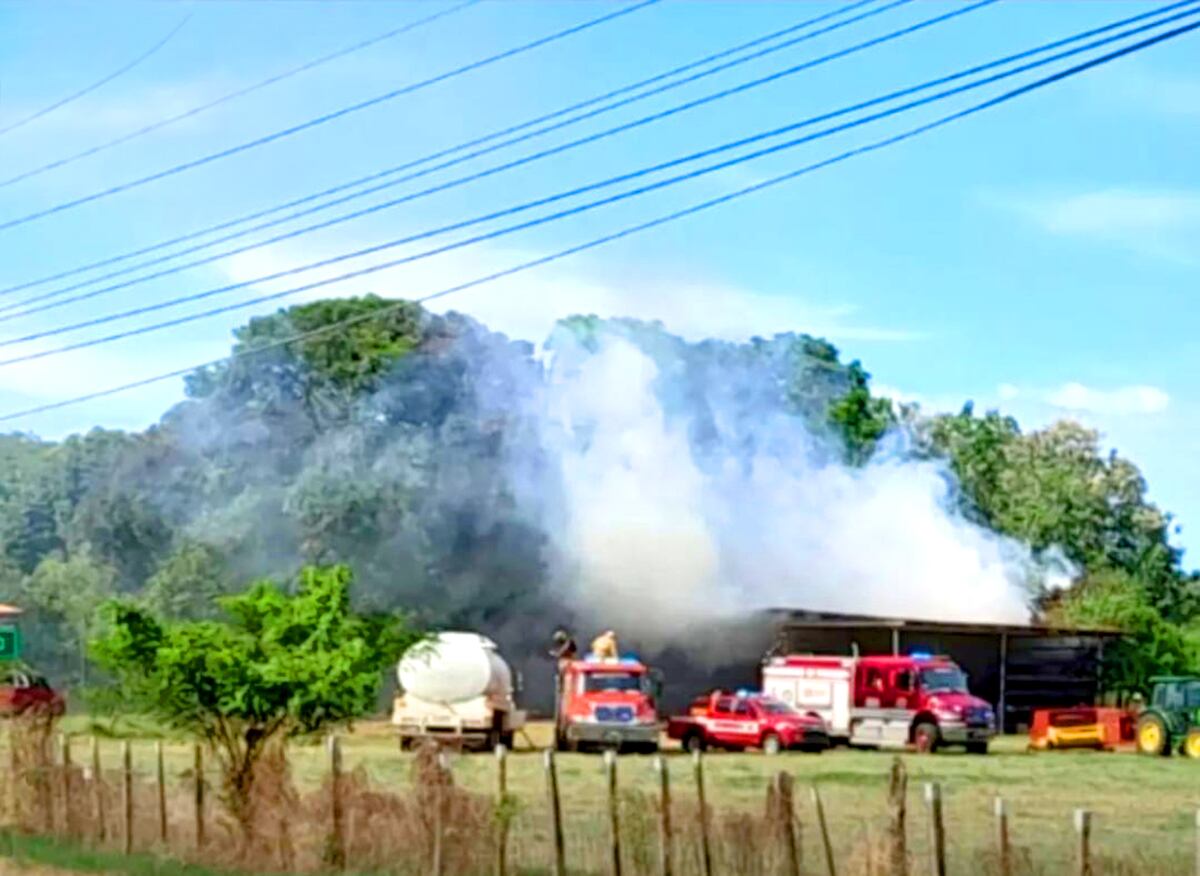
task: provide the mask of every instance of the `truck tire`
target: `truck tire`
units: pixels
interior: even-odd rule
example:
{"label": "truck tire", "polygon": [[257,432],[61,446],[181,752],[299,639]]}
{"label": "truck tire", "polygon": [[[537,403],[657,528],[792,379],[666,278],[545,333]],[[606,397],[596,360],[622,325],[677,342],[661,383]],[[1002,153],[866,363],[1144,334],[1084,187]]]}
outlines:
{"label": "truck tire", "polygon": [[691,732],[684,736],[681,744],[684,750],[689,753],[697,753],[705,751],[707,746],[706,741],[702,733],[698,732]]}
{"label": "truck tire", "polygon": [[779,736],[774,733],[767,733],[762,740],[762,749],[765,755],[770,756],[775,756],[781,753],[783,749],[783,745]]}
{"label": "truck tire", "polygon": [[918,753],[932,753],[937,750],[940,742],[940,732],[938,726],[931,722],[923,721],[914,728],[912,737],[914,746]]}
{"label": "truck tire", "polygon": [[1171,755],[1170,740],[1170,733],[1163,719],[1157,714],[1152,712],[1141,715],[1137,723],[1136,734],[1138,753],[1153,756],[1167,756]]}

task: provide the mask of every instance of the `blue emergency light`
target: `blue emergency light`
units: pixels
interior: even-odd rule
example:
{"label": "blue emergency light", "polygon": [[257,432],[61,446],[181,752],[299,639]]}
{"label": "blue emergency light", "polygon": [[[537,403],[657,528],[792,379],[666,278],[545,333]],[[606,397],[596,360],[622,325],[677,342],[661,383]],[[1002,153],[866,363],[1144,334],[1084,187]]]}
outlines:
{"label": "blue emergency light", "polygon": [[626,654],[620,658],[622,663],[638,663],[640,662],[637,656],[632,654]]}
{"label": "blue emergency light", "polygon": [[933,655],[927,652],[911,652],[910,657],[917,660],[928,660],[932,659]]}

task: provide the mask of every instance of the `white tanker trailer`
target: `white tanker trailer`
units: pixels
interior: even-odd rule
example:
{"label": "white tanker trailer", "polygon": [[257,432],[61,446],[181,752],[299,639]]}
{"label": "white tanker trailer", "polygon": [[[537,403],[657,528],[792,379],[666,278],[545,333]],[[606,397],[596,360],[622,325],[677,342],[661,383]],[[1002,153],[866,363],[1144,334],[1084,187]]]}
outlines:
{"label": "white tanker trailer", "polygon": [[464,745],[491,748],[500,743],[511,749],[514,733],[524,727],[526,716],[515,704],[512,672],[498,651],[496,644],[485,636],[468,632],[442,632],[406,653],[398,663],[399,691],[395,699],[392,720],[398,731],[402,749],[423,738],[458,742]]}

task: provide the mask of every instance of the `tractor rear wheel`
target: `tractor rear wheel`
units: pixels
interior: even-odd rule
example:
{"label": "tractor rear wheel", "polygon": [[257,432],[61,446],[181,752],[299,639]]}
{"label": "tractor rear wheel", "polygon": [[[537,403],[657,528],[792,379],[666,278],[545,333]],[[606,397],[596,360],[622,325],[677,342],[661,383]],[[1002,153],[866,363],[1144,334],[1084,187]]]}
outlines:
{"label": "tractor rear wheel", "polygon": [[1164,721],[1159,715],[1152,713],[1144,714],[1138,721],[1137,728],[1137,746],[1139,753],[1158,756],[1166,756],[1170,754],[1169,733]]}
{"label": "tractor rear wheel", "polygon": [[1200,759],[1200,727],[1193,727],[1188,733],[1183,744],[1183,751],[1186,756],[1193,759]]}

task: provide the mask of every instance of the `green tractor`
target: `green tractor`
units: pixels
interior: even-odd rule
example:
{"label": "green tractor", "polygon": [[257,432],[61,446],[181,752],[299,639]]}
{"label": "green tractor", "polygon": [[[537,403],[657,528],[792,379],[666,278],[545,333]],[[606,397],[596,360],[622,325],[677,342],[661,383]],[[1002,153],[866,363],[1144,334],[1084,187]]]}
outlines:
{"label": "green tractor", "polygon": [[1168,756],[1178,749],[1189,757],[1200,759],[1200,677],[1189,676],[1152,677],[1153,689],[1150,704],[1143,709],[1138,717],[1136,737],[1138,751],[1143,754]]}

